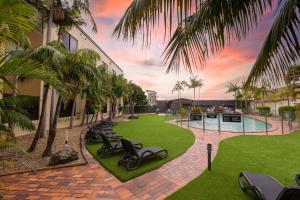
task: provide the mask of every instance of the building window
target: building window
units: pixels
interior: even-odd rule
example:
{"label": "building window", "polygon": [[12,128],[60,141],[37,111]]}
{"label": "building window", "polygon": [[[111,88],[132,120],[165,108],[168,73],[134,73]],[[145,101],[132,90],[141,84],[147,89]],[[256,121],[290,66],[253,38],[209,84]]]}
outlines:
{"label": "building window", "polygon": [[61,42],[64,44],[65,48],[74,53],[77,51],[78,45],[78,40],[76,39],[68,33],[66,32],[64,32],[61,37]]}

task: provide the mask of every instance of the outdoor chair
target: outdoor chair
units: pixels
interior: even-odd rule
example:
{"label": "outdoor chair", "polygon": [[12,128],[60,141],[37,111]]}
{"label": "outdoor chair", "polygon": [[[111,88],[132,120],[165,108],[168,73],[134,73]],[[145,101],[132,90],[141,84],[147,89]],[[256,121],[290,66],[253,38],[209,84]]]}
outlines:
{"label": "outdoor chair", "polygon": [[94,144],[103,142],[101,136],[101,134],[104,134],[108,139],[113,141],[115,140],[119,140],[123,137],[118,134],[112,131],[96,131],[92,129],[90,129],[87,132],[86,136],[87,140],[87,142],[90,144]]}
{"label": "outdoor chair", "polygon": [[[267,175],[261,174],[256,174],[245,172],[241,172],[239,176],[239,184],[242,190],[245,192],[249,191],[249,190],[254,192],[258,200],[299,200],[300,198],[300,187],[298,186],[284,186],[275,179],[272,177]],[[243,183],[246,182],[246,185]]]}
{"label": "outdoor chair", "polygon": [[101,127],[103,128],[99,127],[93,127],[89,129],[92,129],[94,131],[111,131],[114,130],[110,127]]}
{"label": "outdoor chair", "polygon": [[[120,140],[113,141],[109,140],[109,139],[106,135],[102,134],[100,134],[102,138],[103,144],[101,148],[97,151],[97,154],[102,158],[107,158],[111,157],[115,154],[124,150]],[[132,141],[131,142],[135,148],[139,149],[143,148],[143,144],[138,142]]]}
{"label": "outdoor chair", "polygon": [[[124,149],[125,153],[122,160],[121,159],[118,163],[119,166],[122,165],[126,166],[127,170],[133,170],[138,168],[143,160],[152,156],[156,156],[162,159],[166,158],[168,155],[168,151],[165,149],[158,147],[148,147],[140,149],[136,149],[133,143],[125,139],[121,139],[121,142]],[[160,154],[164,153],[163,154],[163,155]]]}

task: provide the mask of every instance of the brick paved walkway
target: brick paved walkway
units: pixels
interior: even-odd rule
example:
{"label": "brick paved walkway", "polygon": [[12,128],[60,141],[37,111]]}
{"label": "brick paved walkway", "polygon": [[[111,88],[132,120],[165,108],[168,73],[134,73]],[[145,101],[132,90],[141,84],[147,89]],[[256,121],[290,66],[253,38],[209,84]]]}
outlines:
{"label": "brick paved walkway", "polygon": [[[223,133],[220,135],[215,132],[211,131],[204,133],[201,130],[193,129],[192,130],[196,137],[196,141],[186,153],[172,161],[169,162],[158,169],[147,173],[128,182],[123,183],[113,176],[95,161],[84,148],[84,152],[89,162],[86,166],[82,166],[59,169],[42,171],[35,173],[27,173],[2,177],[0,181],[4,182],[5,195],[5,199],[72,199],[76,198],[91,199],[163,199],[179,189],[202,173],[206,169],[207,165],[206,144],[209,143],[213,144],[213,158],[216,155],[219,142],[223,139],[239,135],[232,133]],[[280,127],[280,123],[271,120],[269,121],[275,129]],[[270,133],[271,134],[278,133],[280,129]]]}

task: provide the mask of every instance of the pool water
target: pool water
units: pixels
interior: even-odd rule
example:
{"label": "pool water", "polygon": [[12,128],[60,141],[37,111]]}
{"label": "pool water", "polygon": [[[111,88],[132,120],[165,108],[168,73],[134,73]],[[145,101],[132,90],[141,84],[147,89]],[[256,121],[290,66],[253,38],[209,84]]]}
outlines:
{"label": "pool water", "polygon": [[[245,116],[244,119],[245,128],[245,132],[259,132],[266,131],[266,123],[262,121],[258,120]],[[241,122],[223,122],[222,117],[221,115],[220,117],[220,123],[221,131],[236,132],[243,132],[243,123]],[[218,118],[205,118],[205,129],[210,130],[218,130]],[[190,120],[189,125],[194,128],[198,128],[203,129],[203,121],[201,120],[197,120],[195,121],[191,121]],[[268,130],[272,129],[272,125],[268,124]],[[187,121],[184,122],[184,124],[187,125]]]}

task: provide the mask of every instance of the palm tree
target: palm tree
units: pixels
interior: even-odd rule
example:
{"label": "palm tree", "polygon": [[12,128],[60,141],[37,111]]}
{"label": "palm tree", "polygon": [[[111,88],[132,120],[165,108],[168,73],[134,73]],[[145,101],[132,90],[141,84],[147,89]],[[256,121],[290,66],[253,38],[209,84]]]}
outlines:
{"label": "palm tree", "polygon": [[[127,81],[124,77],[124,75],[113,75],[113,83],[112,92],[113,96],[112,101],[112,107],[116,109],[118,109],[118,100],[124,97],[124,94],[125,96],[128,89],[128,86]],[[114,117],[117,111],[115,109],[115,112],[111,115]]]}
{"label": "palm tree", "polygon": [[242,90],[240,90],[242,98],[245,100],[245,111],[248,111],[248,102],[251,98],[252,94],[251,93],[251,89],[249,85],[244,81],[242,84],[243,85],[239,88]]}
{"label": "palm tree", "polygon": [[[90,18],[89,22],[91,23],[93,32],[97,32],[96,24],[93,18],[89,9],[89,0],[72,0],[68,1],[60,0],[51,0],[47,1],[41,0],[25,0],[34,6],[41,12],[43,17],[47,18],[47,31],[46,42],[48,43],[52,41],[52,28],[54,22],[58,27],[58,41],[60,41],[61,36],[64,31],[67,31],[77,26],[83,26],[87,25],[87,18]],[[51,125],[54,115],[54,111],[55,91],[53,88],[51,96],[50,120]],[[43,121],[39,121],[39,123],[46,123]]]}
{"label": "palm tree", "polygon": [[[6,83],[13,91],[18,92],[15,90],[15,86],[11,84],[11,82],[7,80],[7,77],[25,77],[28,79],[35,79],[42,80],[54,86],[58,89],[62,87],[60,83],[56,77],[54,72],[48,68],[42,65],[42,63],[36,61],[29,56],[25,56],[6,54],[0,61],[0,79]],[[18,118],[25,120],[24,116],[24,112],[20,112],[21,105],[26,105],[22,103],[22,99],[27,102],[27,105],[31,105],[26,100],[26,98],[20,97],[16,94],[3,101],[2,106],[7,106],[6,108],[0,109],[0,114],[6,116],[10,116],[6,114],[5,115],[4,110],[13,112],[19,111],[15,114],[23,114],[23,118]],[[16,123],[22,126],[19,121],[13,118],[7,118],[10,125]],[[10,139],[14,140],[14,133],[9,128],[11,135]]]}
{"label": "palm tree", "polygon": [[253,99],[254,103],[254,109],[256,109],[257,100],[260,98],[260,93],[258,87],[254,86],[249,86],[251,97]]}
{"label": "palm tree", "polygon": [[[61,64],[65,62],[66,58],[66,56],[60,51],[59,47],[61,44],[57,42],[53,41],[54,42],[49,43],[38,48],[29,53],[29,55],[32,59],[36,60],[48,68],[56,72],[54,76],[57,76],[57,70]],[[45,82],[43,90],[43,93],[41,109],[38,126],[33,140],[28,150],[28,152],[33,152],[35,149],[39,139],[40,138],[44,137],[44,133],[46,128],[46,111],[48,95],[50,87],[49,83]],[[63,85],[62,88],[64,88]]]}
{"label": "palm tree", "polygon": [[[99,80],[99,74],[96,68],[96,64],[99,59],[100,59],[100,55],[94,51],[89,49],[82,49],[72,55],[69,65],[71,66],[75,66],[77,67],[73,67],[70,71],[68,83],[69,87],[69,99],[73,101],[69,128],[72,129],[75,112],[76,100],[77,95],[82,94],[83,89],[87,87],[90,87],[91,83]],[[84,95],[80,96],[83,97]]]}
{"label": "palm tree", "polygon": [[198,88],[199,90],[199,98],[200,96],[200,88],[203,86],[202,80],[197,77],[199,76],[193,76],[191,77],[190,78],[190,83],[188,84],[187,85],[188,88],[193,89],[193,94],[194,96],[193,107],[197,106],[195,104],[196,88]]}
{"label": "palm tree", "polygon": [[262,101],[262,106],[264,106],[265,102],[266,98],[265,100],[267,94],[270,89],[270,85],[267,81],[263,80],[261,84],[261,86],[262,87],[258,88],[260,95],[261,93]]}
{"label": "palm tree", "polygon": [[227,88],[226,94],[227,93],[233,93],[235,101],[235,111],[237,108],[237,103],[238,95],[240,88],[237,83],[228,83],[230,84],[226,86]]}
{"label": "palm tree", "polygon": [[172,94],[173,92],[177,92],[178,96],[178,100],[180,101],[180,107],[182,107],[181,96],[181,92],[184,91],[184,86],[185,88],[188,84],[184,81],[177,81],[175,85],[172,90]]}
{"label": "palm tree", "polygon": [[[76,53],[72,53],[63,47],[62,43],[59,49],[66,57],[65,61],[61,64],[57,70],[58,78],[65,86],[67,91],[72,91],[73,88],[76,87],[74,83],[74,79],[78,79],[79,74],[86,74],[88,79],[96,79],[95,70],[92,68],[96,66],[97,59],[100,59],[100,56],[95,52],[91,50],[81,50]],[[47,141],[47,145],[43,153],[43,157],[51,155],[52,151],[52,147],[54,140],[56,136],[57,128],[57,124],[63,100],[67,100],[68,97],[65,96],[63,97],[64,94],[60,94],[57,101],[54,116],[52,123],[49,128],[49,136]]]}
{"label": "palm tree", "polygon": [[[281,0],[276,8],[272,0],[208,0],[204,1],[192,0],[152,0],[151,2],[147,0],[134,0],[121,19],[113,32],[118,38],[123,37],[124,40],[135,40],[141,32],[143,40],[143,45],[150,45],[151,37],[154,29],[164,24],[165,33],[169,33],[170,39],[168,44],[164,52],[164,60],[168,67],[168,71],[173,70],[178,70],[180,66],[184,66],[187,70],[191,71],[194,67],[204,65],[209,56],[214,55],[221,51],[230,41],[241,40],[246,37],[249,32],[259,24],[262,16],[270,10],[276,10],[277,14],[270,31],[246,83],[254,83],[261,78],[277,83],[283,80],[284,74],[293,63],[297,63],[300,57],[300,44],[298,34],[300,28],[299,23],[299,12],[300,4],[298,0]],[[176,29],[173,33],[174,25]]]}

